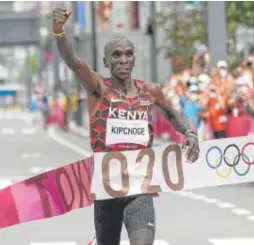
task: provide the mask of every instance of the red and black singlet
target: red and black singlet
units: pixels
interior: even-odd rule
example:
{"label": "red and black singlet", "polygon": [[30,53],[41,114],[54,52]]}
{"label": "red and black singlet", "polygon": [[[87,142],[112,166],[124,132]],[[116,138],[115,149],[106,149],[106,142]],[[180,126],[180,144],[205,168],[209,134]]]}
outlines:
{"label": "red and black singlet", "polygon": [[111,88],[111,79],[106,78],[104,81],[106,88],[104,92],[99,104],[90,119],[90,138],[92,150],[95,152],[136,150],[144,148],[151,147],[153,142],[152,110],[152,107],[154,102],[151,95],[144,89],[144,82],[135,80],[135,84],[139,90],[137,96],[131,98],[124,95],[120,92]]}

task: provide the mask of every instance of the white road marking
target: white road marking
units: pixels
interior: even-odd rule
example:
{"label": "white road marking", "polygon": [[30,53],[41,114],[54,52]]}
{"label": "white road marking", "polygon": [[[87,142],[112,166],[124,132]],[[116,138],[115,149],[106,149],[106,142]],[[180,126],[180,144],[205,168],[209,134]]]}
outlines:
{"label": "white road marking", "polygon": [[254,221],[254,216],[248,216],[247,219],[251,221]]}
{"label": "white road marking", "polygon": [[46,167],[43,169],[47,172],[52,170],[56,168],[55,166],[55,168],[51,167]]}
{"label": "white road marking", "polygon": [[233,214],[238,215],[247,216],[247,219],[251,221],[254,221],[254,216],[250,216],[252,215],[252,212],[246,209],[242,208],[236,208],[236,205],[232,203],[226,202],[224,202],[219,199],[212,198],[208,198],[207,196],[199,194],[195,194],[194,192],[186,191],[182,191],[177,194],[184,197],[192,198],[190,199],[201,201],[208,204],[214,204],[218,207],[222,209],[230,209],[230,210]]}
{"label": "white road marking", "polygon": [[192,195],[196,195],[192,192],[186,191],[181,191],[177,193],[179,195],[184,197],[188,197],[192,198],[194,196]]}
{"label": "white road marking", "polygon": [[33,174],[41,173],[45,171],[44,170],[42,167],[31,167],[30,170]]}
{"label": "white road marking", "polygon": [[32,174],[40,173],[44,173],[50,171],[54,169],[53,167],[45,167],[35,166],[30,168],[30,172],[34,173]]}
{"label": "white road marking", "polygon": [[35,153],[23,153],[19,156],[22,158],[36,158],[41,157],[41,154],[37,152],[33,152]]}
{"label": "white road marking", "polygon": [[14,129],[12,128],[2,128],[1,131],[2,134],[7,135],[11,135],[15,133]]}
{"label": "white road marking", "polygon": [[251,211],[250,211],[246,209],[240,208],[236,208],[232,210],[233,213],[239,215],[251,215]]}
{"label": "white road marking", "polygon": [[225,203],[221,202],[223,203],[217,203],[217,206],[224,209],[228,209],[226,208],[232,209],[236,207],[237,206],[231,203],[229,203],[223,202]]}
{"label": "white road marking", "polygon": [[3,119],[7,120],[10,119],[12,120],[15,119],[27,121],[27,118],[31,117],[31,113],[27,112],[19,112],[5,111],[1,110],[3,111],[0,111],[0,120]]}
{"label": "white road marking", "polygon": [[[171,245],[165,240],[155,240],[153,244],[156,245]],[[123,241],[121,241],[120,245],[130,245],[129,241],[127,240]]]}
{"label": "white road marking", "polygon": [[[29,245],[77,245],[77,243],[75,242],[30,242]],[[155,240],[154,245],[170,245],[167,241],[163,240]],[[121,241],[120,245],[130,245],[129,241],[127,240],[123,240],[125,241]]]}
{"label": "white road marking", "polygon": [[[1,131],[2,134],[5,135],[12,135],[14,134],[18,132],[17,130],[15,133],[15,129],[13,128],[2,128]],[[23,128],[22,130],[21,128],[21,133],[28,135],[34,134],[36,133],[36,129],[34,128]]]}
{"label": "white road marking", "polygon": [[234,238],[230,239],[210,239],[208,240],[211,244],[216,245],[253,245],[254,243],[254,238]]}
{"label": "white road marking", "polygon": [[34,128],[23,128],[22,131],[23,134],[35,134],[36,133],[36,129]]}
{"label": "white road marking", "polygon": [[195,194],[189,197],[195,200],[200,200],[204,201],[207,197],[204,195],[195,195]]}
{"label": "white road marking", "polygon": [[77,243],[75,242],[31,242],[28,244],[33,245],[77,245]]}
{"label": "white road marking", "polygon": [[49,128],[48,131],[48,136],[50,137],[57,142],[62,145],[72,150],[73,151],[78,153],[82,155],[83,156],[88,157],[93,153],[84,150],[76,145],[58,136],[54,130],[54,129]]}
{"label": "white road marking", "polygon": [[177,194],[184,197],[188,197],[195,200],[199,200],[204,202],[207,203],[219,203],[222,202],[218,199],[212,198],[208,198],[208,197],[204,195],[200,195],[193,193],[195,192],[185,191],[180,191],[182,192],[178,192]]}
{"label": "white road marking", "polygon": [[209,198],[207,197],[204,201],[205,203],[210,204],[216,204],[222,202],[218,199],[214,198]]}

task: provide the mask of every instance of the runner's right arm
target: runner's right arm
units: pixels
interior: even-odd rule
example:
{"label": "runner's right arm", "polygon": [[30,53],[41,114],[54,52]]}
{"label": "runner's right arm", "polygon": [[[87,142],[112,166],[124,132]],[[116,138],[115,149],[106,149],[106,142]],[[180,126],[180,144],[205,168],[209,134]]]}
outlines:
{"label": "runner's right arm", "polygon": [[84,86],[89,93],[94,94],[101,95],[101,82],[102,80],[99,74],[92,70],[92,68],[84,61],[78,58],[75,54],[66,35],[64,31],[64,25],[69,18],[71,13],[65,9],[57,8],[53,10],[53,30],[60,55],[66,64],[71,70],[75,72],[76,76],[82,81]]}

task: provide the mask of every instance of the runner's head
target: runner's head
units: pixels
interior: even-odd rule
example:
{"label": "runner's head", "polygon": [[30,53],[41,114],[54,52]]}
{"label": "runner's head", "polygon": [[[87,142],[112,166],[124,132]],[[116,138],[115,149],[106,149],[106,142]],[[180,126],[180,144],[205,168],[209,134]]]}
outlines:
{"label": "runner's head", "polygon": [[134,45],[131,41],[124,37],[116,37],[107,43],[104,48],[104,56],[103,60],[105,67],[109,69],[112,77],[118,78],[120,80],[125,80],[131,77],[131,72],[134,66],[135,62],[134,49]]}

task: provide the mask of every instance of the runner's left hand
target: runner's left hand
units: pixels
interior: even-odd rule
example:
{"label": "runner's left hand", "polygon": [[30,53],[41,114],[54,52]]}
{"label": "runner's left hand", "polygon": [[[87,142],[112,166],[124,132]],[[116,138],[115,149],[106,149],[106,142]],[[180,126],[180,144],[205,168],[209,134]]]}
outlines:
{"label": "runner's left hand", "polygon": [[185,142],[183,144],[183,148],[182,146],[183,151],[185,154],[187,158],[187,162],[192,163],[194,162],[198,159],[199,155],[199,151],[200,153],[198,138],[193,135],[187,135],[185,139]]}

